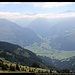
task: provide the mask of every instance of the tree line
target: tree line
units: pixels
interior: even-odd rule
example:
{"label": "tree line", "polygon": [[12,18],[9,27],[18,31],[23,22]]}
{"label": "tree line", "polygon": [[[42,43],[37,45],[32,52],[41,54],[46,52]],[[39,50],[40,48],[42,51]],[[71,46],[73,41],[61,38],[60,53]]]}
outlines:
{"label": "tree line", "polygon": [[34,73],[73,73],[73,71],[68,69],[55,70],[55,72],[53,69],[47,70],[44,71],[39,69],[40,70],[35,69],[40,66],[37,64],[37,65],[33,63],[32,66],[33,67],[35,68],[33,69],[29,67],[28,69],[27,66],[25,68],[20,65],[17,63],[15,65],[11,64],[8,66],[8,64],[4,64],[3,62],[0,62],[0,70],[4,70],[13,71],[21,71]]}

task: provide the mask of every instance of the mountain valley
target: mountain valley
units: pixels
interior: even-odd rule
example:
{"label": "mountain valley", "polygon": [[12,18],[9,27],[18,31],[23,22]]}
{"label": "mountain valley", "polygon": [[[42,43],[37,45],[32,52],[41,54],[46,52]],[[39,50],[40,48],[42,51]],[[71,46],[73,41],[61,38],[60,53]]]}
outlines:
{"label": "mountain valley", "polygon": [[[68,63],[74,59],[75,59],[75,45],[74,47],[75,43],[75,32],[74,34],[75,30],[75,24],[74,26],[75,22],[75,18],[71,18],[73,17],[69,18],[63,19],[65,18],[60,19],[56,19],[38,18],[34,20],[26,27],[22,27],[13,22],[10,21],[6,19],[0,19],[0,41],[8,42],[14,44],[19,45],[28,50],[29,50],[34,53],[38,56],[43,60],[59,68],[69,68],[65,65]],[[30,56],[28,53],[22,54],[24,53],[20,52],[20,55],[22,55],[17,57],[20,57],[16,59],[22,58],[20,59],[22,60],[24,58],[25,54],[28,56],[26,58]],[[9,61],[10,59],[10,58],[7,54],[6,57],[5,56],[2,58],[4,58],[8,57]],[[69,63],[69,66],[73,65],[75,63],[73,62],[72,61],[70,65]],[[18,50],[20,49],[18,49],[13,52],[19,53]],[[3,52],[4,53],[0,55],[0,57],[4,55],[6,53],[4,52]],[[73,71],[74,70],[73,67],[74,66],[70,67]],[[10,55],[12,54],[8,52],[7,52],[5,52]],[[27,61],[28,60],[24,59],[28,62],[29,61],[31,61],[31,57],[30,60]],[[12,60],[14,61],[17,59]],[[17,61],[19,61],[21,63],[18,59]],[[23,61],[22,63],[24,64]],[[61,65],[58,64],[60,63]],[[10,45],[9,47],[11,47]],[[2,50],[0,51],[2,52]],[[49,66],[48,64],[47,66]],[[70,61],[67,61],[68,60]]]}

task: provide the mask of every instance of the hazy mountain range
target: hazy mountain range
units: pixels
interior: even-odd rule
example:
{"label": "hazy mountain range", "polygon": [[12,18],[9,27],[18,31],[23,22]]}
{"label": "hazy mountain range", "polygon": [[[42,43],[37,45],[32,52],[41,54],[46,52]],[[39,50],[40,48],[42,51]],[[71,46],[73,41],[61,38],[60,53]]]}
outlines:
{"label": "hazy mountain range", "polygon": [[17,24],[5,19],[0,19],[0,40],[3,41],[9,42],[15,44],[17,44],[24,47],[25,46],[36,42],[41,43],[43,40],[40,39],[34,31],[29,28],[24,28],[18,25]]}
{"label": "hazy mountain range", "polygon": [[[16,44],[28,49],[29,50],[37,54],[37,55],[44,56],[45,56],[49,59],[47,60],[46,58],[40,57],[43,59],[48,62],[52,61],[53,65],[60,67],[62,67],[63,65],[66,66],[62,68],[66,68],[67,67],[66,64],[75,59],[75,52],[74,54],[75,48],[75,40],[74,42],[75,38],[75,17],[71,17],[67,18],[57,18],[53,19],[47,18],[37,18],[33,20],[29,20],[27,24],[27,26],[26,24],[24,28],[24,25],[26,21],[26,20],[22,23],[21,22],[19,26],[18,24],[18,20],[20,22],[19,18],[16,22],[15,20],[15,22],[4,19],[0,19],[0,41],[10,42],[11,43]],[[70,66],[75,63],[73,62],[71,62]],[[62,64],[62,66],[59,65],[58,63]],[[71,67],[69,68],[73,69],[75,68]],[[66,60],[70,59],[69,60],[69,61]],[[22,26],[20,25],[22,24]]]}

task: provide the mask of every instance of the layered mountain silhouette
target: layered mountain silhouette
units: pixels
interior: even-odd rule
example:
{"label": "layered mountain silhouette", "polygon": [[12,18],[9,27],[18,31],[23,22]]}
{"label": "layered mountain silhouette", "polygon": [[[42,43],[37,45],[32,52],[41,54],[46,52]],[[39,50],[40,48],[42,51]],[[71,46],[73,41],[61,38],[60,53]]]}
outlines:
{"label": "layered mountain silhouette", "polygon": [[47,67],[51,68],[55,68],[55,67],[51,65],[53,64],[49,64],[45,61],[40,58],[34,53],[30,51],[27,49],[22,48],[21,46],[17,45],[11,43],[5,42],[0,41],[0,58],[4,58],[4,59],[9,61],[13,63],[15,63],[15,62],[23,65],[27,65],[30,66],[34,63],[40,64],[39,65],[39,67],[43,68],[47,68]]}
{"label": "layered mountain silhouette", "polygon": [[38,34],[44,38],[49,38],[50,40],[50,45],[53,49],[62,50],[75,50],[75,45],[74,47],[75,41],[74,42],[75,38],[75,32],[74,34],[75,30],[75,17],[71,17],[67,18],[58,18],[52,19],[42,18],[38,18],[32,21],[28,26],[30,28],[35,32],[37,33],[35,34]]}
{"label": "layered mountain silhouette", "polygon": [[[47,51],[49,50],[50,52],[50,50],[53,51],[51,49],[66,51],[68,52],[69,51],[74,51],[75,49],[75,17],[71,17],[67,18],[60,18],[52,19],[42,18],[38,18],[34,20],[31,22],[30,23],[27,27],[21,27],[21,24],[20,26],[15,23],[12,22],[6,19],[0,19],[0,41],[4,41],[15,44],[19,45],[23,47],[32,45],[32,44],[36,43],[40,44],[36,47],[40,46],[38,47],[41,47],[36,49],[40,49],[41,49],[40,51],[42,53],[41,51],[43,51],[43,53]],[[50,62],[54,64],[56,66],[66,68],[66,67],[69,68],[73,69],[74,62],[75,57],[72,58],[64,59],[67,60],[69,59],[69,61],[66,61],[62,62],[62,60],[58,60],[56,59],[52,60],[49,56],[48,58],[46,57],[43,58],[43,57],[40,58],[45,59],[46,62],[47,60],[50,64]],[[42,39],[39,37],[37,36],[39,35],[44,39]],[[61,52],[56,52],[56,54],[58,54]],[[19,52],[15,50],[16,54],[17,53]],[[40,50],[37,50],[37,53],[39,53],[39,51]],[[72,61],[74,61],[72,62],[71,63],[71,64],[68,62]],[[67,62],[68,63],[70,64],[68,66]],[[42,48],[42,44],[44,47]],[[53,61],[56,63],[51,62]],[[32,48],[31,46],[30,50]],[[35,46],[34,50],[36,48]],[[29,59],[28,63],[30,61]],[[51,48],[48,47],[50,46]],[[63,64],[61,65],[58,64]],[[45,42],[45,46],[44,44]],[[43,50],[44,48],[44,52]]]}
{"label": "layered mountain silhouette", "polygon": [[15,44],[17,44],[23,47],[25,46],[33,43],[36,42],[39,44],[44,40],[41,40],[34,31],[29,28],[24,28],[6,19],[0,19],[0,41],[4,41],[9,42]]}

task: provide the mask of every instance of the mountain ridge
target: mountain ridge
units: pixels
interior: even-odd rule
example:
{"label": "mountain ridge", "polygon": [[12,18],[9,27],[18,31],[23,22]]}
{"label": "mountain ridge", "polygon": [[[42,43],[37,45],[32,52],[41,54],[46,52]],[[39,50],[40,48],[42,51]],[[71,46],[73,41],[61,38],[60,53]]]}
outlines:
{"label": "mountain ridge", "polygon": [[55,68],[51,65],[49,64],[45,64],[48,63],[44,61],[40,58],[34,53],[30,51],[27,49],[22,48],[21,46],[10,43],[6,42],[0,41],[0,57],[2,58],[6,58],[4,59],[8,60],[13,63],[15,62],[20,64],[25,65],[31,66],[34,62],[37,63],[39,63],[39,66],[43,68],[47,68],[49,66],[51,68]]}
{"label": "mountain ridge", "polygon": [[29,28],[25,27],[27,28],[24,28],[6,19],[0,19],[0,41],[4,41],[9,42],[15,44],[17,44],[23,47],[30,44],[35,43],[33,42],[38,42],[40,44],[43,40],[39,38],[35,32]]}

